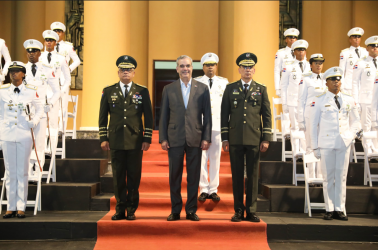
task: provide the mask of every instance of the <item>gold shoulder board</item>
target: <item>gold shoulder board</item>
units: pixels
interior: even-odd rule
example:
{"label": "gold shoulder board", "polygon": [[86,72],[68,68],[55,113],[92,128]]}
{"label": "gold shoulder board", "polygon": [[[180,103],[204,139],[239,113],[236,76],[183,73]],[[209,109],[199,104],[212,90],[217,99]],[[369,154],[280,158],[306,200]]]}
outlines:
{"label": "gold shoulder board", "polygon": [[26,84],[28,85],[25,85],[25,87],[30,89],[37,90],[38,88],[38,87],[30,84]]}
{"label": "gold shoulder board", "polygon": [[11,84],[9,82],[8,84],[4,84],[0,85],[0,89],[5,89],[9,88]]}
{"label": "gold shoulder board", "polygon": [[134,84],[136,85],[143,88],[148,88],[146,86],[140,85],[136,83]]}
{"label": "gold shoulder board", "polygon": [[320,97],[324,95],[325,94],[327,93],[325,92],[323,92],[323,93],[315,97]]}

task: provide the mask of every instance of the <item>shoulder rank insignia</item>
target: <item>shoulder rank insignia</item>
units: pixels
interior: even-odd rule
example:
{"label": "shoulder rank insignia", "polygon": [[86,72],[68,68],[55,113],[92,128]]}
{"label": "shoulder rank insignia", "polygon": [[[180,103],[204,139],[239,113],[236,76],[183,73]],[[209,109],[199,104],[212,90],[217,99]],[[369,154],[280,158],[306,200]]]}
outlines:
{"label": "shoulder rank insignia", "polygon": [[345,95],[350,96],[352,97],[353,96],[347,93],[341,92],[341,93]]}
{"label": "shoulder rank insignia", "polygon": [[45,67],[52,68],[52,66],[45,64],[41,64]]}
{"label": "shoulder rank insignia", "polygon": [[257,82],[255,83],[258,84],[265,87],[267,86],[261,83]]}
{"label": "shoulder rank insignia", "polygon": [[280,49],[277,51],[284,51],[286,49],[284,48]]}
{"label": "shoulder rank insignia", "polygon": [[25,87],[30,89],[37,90],[38,88],[38,87],[30,84],[26,84],[28,85],[25,85]]}
{"label": "shoulder rank insignia", "polygon": [[116,83],[114,84],[109,86],[108,84],[106,87],[103,88],[106,89],[110,87],[116,86],[118,83]]}
{"label": "shoulder rank insignia", "polygon": [[136,83],[134,84],[136,85],[143,88],[148,88],[146,86],[140,85]]}
{"label": "shoulder rank insignia", "polygon": [[343,50],[341,51],[343,52],[349,51],[349,48],[347,48]]}
{"label": "shoulder rank insignia", "polygon": [[236,83],[238,81],[233,81],[235,82],[231,82],[226,85],[228,85]]}
{"label": "shoulder rank insignia", "polygon": [[320,97],[326,94],[326,92],[323,92],[323,93],[315,97]]}
{"label": "shoulder rank insignia", "polygon": [[6,84],[0,85],[0,89],[5,89],[9,88],[11,84],[10,83]]}
{"label": "shoulder rank insignia", "polygon": [[306,73],[303,73],[302,75],[303,77],[310,76],[313,74],[310,72]]}
{"label": "shoulder rank insignia", "polygon": [[73,43],[66,41],[65,42],[66,44],[73,45]]}
{"label": "shoulder rank insignia", "polygon": [[285,60],[285,65],[290,65],[294,63],[294,60],[287,60],[286,62]]}
{"label": "shoulder rank insignia", "polygon": [[197,77],[193,79],[199,79],[203,77],[204,76],[199,76]]}

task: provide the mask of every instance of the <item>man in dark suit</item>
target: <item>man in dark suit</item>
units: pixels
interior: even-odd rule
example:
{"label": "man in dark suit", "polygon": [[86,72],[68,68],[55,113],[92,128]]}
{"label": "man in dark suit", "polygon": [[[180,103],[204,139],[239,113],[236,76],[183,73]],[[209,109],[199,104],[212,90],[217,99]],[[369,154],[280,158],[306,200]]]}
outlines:
{"label": "man in dark suit", "polygon": [[[252,53],[244,53],[237,58],[236,63],[238,66],[241,79],[227,85],[223,96],[221,108],[221,128],[222,146],[225,152],[230,152],[230,159],[231,165],[235,214],[230,221],[239,222],[244,218],[244,209],[247,213],[246,221],[259,222],[260,220],[256,214],[257,205],[258,183],[259,151],[264,152],[268,149],[271,138],[271,117],[270,104],[266,86],[252,79],[255,72],[255,65],[257,62],[257,57]],[[243,203],[244,187],[244,157],[246,157],[246,165],[247,179],[246,184],[246,207]]]}
{"label": "man in dark suit", "polygon": [[211,142],[211,131],[212,127],[210,97],[208,86],[191,78],[193,69],[192,60],[190,57],[184,55],[177,58],[177,65],[176,69],[179,75],[180,79],[164,87],[162,98],[161,114],[159,126],[159,141],[163,150],[168,151],[169,161],[169,176],[172,211],[166,220],[171,221],[180,219],[180,213],[182,209],[181,184],[182,180],[184,154],[186,154],[187,183],[188,195],[185,208],[186,212],[186,219],[194,221],[200,221],[196,214],[198,189],[200,177],[202,150],[207,150]]}
{"label": "man in dark suit", "polygon": [[[101,146],[103,150],[110,150],[111,152],[114,191],[116,200],[116,213],[112,216],[112,220],[118,220],[122,219],[135,220],[135,212],[139,203],[139,193],[138,191],[140,183],[143,151],[147,151],[150,146],[152,134],[152,126],[153,120],[151,103],[148,88],[131,81],[135,75],[135,69],[138,63],[130,56],[120,56],[115,64],[119,67],[118,74],[120,81],[114,85],[104,88],[100,105],[99,124],[99,131]],[[110,115],[109,132],[108,138],[108,115]],[[143,130],[142,114],[144,114],[144,128]],[[125,210],[127,210],[127,217],[125,217]]]}

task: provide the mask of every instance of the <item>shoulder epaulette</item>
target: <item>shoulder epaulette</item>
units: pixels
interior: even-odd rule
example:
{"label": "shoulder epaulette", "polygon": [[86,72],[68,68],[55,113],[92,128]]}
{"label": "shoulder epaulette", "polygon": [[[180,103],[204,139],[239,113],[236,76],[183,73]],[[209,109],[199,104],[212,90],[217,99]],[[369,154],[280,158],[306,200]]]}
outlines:
{"label": "shoulder epaulette", "polygon": [[0,41],[4,41],[5,40],[0,38]]}
{"label": "shoulder epaulette", "polygon": [[67,41],[65,41],[66,44],[72,45],[74,44]]}
{"label": "shoulder epaulette", "polygon": [[106,85],[108,86],[104,87],[104,89],[115,86],[115,85],[119,83],[116,83],[112,85]]}
{"label": "shoulder epaulette", "polygon": [[284,51],[286,49],[284,48],[280,49],[277,51]]}
{"label": "shoulder epaulette", "polygon": [[342,50],[342,52],[349,51],[349,48],[345,48],[347,49]]}
{"label": "shoulder epaulette", "polygon": [[228,79],[220,76],[216,76],[221,79],[226,79],[226,80]]}
{"label": "shoulder epaulette", "polygon": [[323,92],[323,93],[315,97],[320,97],[326,94],[326,92]]}
{"label": "shoulder epaulette", "polygon": [[303,73],[302,76],[306,77],[307,76],[311,76],[313,74],[310,72],[306,73]]}
{"label": "shoulder epaulette", "polygon": [[236,81],[232,82],[227,84],[228,85],[238,82]]}
{"label": "shoulder epaulette", "polygon": [[294,63],[294,60],[286,60],[285,63],[285,65],[290,65]]}
{"label": "shoulder epaulette", "polygon": [[11,84],[9,82],[8,84],[4,84],[0,85],[0,89],[5,89],[9,88]]}
{"label": "shoulder epaulette", "polygon": [[140,87],[147,88],[146,86],[140,85],[136,83],[134,84]]}
{"label": "shoulder epaulette", "polygon": [[343,94],[351,97],[353,96],[347,93],[341,92]]}
{"label": "shoulder epaulette", "polygon": [[257,85],[258,84],[265,87],[267,86],[263,84],[255,81]]}
{"label": "shoulder epaulette", "polygon": [[199,79],[203,77],[204,76],[199,76],[197,77],[193,79]]}
{"label": "shoulder epaulette", "polygon": [[42,64],[42,66],[50,68],[52,68],[52,66],[44,64]]}
{"label": "shoulder epaulette", "polygon": [[30,84],[26,84],[28,85],[25,85],[25,87],[30,89],[37,90],[38,88],[38,87]]}

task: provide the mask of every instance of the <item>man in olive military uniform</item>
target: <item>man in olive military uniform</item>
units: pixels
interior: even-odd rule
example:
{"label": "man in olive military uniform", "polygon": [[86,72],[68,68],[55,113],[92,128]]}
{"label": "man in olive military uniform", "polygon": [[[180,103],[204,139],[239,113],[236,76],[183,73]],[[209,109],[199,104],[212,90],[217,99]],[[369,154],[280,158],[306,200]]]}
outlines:
{"label": "man in olive military uniform", "polygon": [[[99,133],[102,150],[111,150],[111,156],[115,197],[117,202],[116,207],[116,213],[112,216],[112,220],[118,220],[122,219],[135,220],[135,212],[139,203],[139,194],[138,190],[140,183],[143,151],[147,151],[150,146],[152,135],[152,126],[153,120],[151,103],[148,89],[145,87],[132,82],[137,64],[134,58],[125,55],[118,58],[116,64],[119,69],[118,75],[121,81],[108,87],[104,88],[100,106],[99,121]],[[110,114],[109,133],[108,137],[108,114]],[[144,113],[144,125],[145,129],[143,131],[142,113]],[[125,210],[127,210],[127,218],[125,215]]]}
{"label": "man in olive military uniform", "polygon": [[[246,220],[258,223],[260,220],[256,213],[257,204],[258,182],[259,151],[264,152],[268,149],[272,134],[271,127],[271,113],[269,100],[266,86],[253,80],[257,58],[253,53],[244,53],[237,58],[236,63],[239,67],[239,72],[241,76],[240,80],[228,84],[224,92],[221,108],[221,133],[223,150],[230,153],[230,159],[231,165],[235,214],[230,220],[234,222],[240,222],[244,217],[244,209],[247,215]],[[244,187],[244,156],[246,156],[246,170],[247,174],[246,189],[246,207],[243,203]]]}

